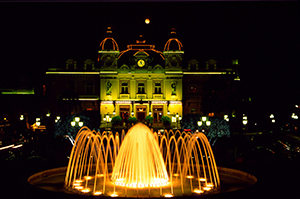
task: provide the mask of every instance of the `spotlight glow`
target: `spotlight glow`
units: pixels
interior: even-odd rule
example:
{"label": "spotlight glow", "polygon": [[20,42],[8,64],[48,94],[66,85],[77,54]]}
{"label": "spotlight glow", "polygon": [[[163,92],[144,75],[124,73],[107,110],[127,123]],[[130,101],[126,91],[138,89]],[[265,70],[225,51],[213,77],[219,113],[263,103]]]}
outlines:
{"label": "spotlight glow", "polygon": [[103,193],[101,191],[97,191],[92,194],[94,195],[101,195]]}
{"label": "spotlight glow", "polygon": [[211,189],[210,187],[204,187],[203,190],[208,191],[212,190]]}
{"label": "spotlight glow", "polygon": [[195,193],[199,194],[203,193],[203,191],[199,189],[195,189],[194,192]]}
{"label": "spotlight glow", "polygon": [[90,192],[90,189],[88,188],[84,188],[86,189],[82,189],[81,192],[86,193]]}

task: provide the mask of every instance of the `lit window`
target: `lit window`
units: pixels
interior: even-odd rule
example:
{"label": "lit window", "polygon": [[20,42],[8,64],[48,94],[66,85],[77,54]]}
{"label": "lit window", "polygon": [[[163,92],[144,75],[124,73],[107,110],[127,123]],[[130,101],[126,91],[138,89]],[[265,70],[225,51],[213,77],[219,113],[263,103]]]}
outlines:
{"label": "lit window", "polygon": [[145,83],[138,83],[138,94],[145,94]]}
{"label": "lit window", "polygon": [[154,94],[161,94],[161,83],[155,83],[155,87]]}
{"label": "lit window", "polygon": [[196,87],[192,86],[190,88],[190,92],[191,94],[195,94],[197,91]]}
{"label": "lit window", "polygon": [[121,94],[128,94],[128,83],[127,82],[123,82],[121,85]]}

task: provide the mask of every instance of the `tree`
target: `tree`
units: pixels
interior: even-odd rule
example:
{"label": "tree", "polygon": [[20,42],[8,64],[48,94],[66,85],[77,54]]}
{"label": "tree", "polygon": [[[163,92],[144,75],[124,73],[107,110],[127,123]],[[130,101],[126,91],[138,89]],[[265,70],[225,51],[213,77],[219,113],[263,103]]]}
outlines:
{"label": "tree", "polygon": [[198,126],[197,122],[202,118],[202,115],[198,114],[188,114],[183,117],[182,122],[182,128],[185,129],[191,129],[192,132],[195,132],[197,130],[201,133],[203,129],[204,131],[204,132],[212,146],[214,145],[218,138],[219,137],[230,137],[230,127],[228,122],[222,118],[212,117],[209,118],[209,121],[211,121],[211,125],[209,127],[205,126]]}

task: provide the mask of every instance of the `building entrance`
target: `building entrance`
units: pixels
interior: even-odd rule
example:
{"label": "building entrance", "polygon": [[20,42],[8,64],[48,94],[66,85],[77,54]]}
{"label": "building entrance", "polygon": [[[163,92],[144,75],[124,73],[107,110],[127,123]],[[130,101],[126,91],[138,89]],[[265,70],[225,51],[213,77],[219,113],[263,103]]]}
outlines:
{"label": "building entrance", "polygon": [[156,124],[162,123],[161,118],[163,114],[163,106],[155,105],[153,105],[153,115],[154,121],[152,121]]}
{"label": "building entrance", "polygon": [[140,105],[138,106],[136,106],[137,120],[140,122],[144,122],[146,115],[146,106]]}
{"label": "building entrance", "polygon": [[130,110],[130,106],[128,105],[121,105],[120,108],[120,115],[123,121],[123,122],[127,121],[127,120],[129,117]]}

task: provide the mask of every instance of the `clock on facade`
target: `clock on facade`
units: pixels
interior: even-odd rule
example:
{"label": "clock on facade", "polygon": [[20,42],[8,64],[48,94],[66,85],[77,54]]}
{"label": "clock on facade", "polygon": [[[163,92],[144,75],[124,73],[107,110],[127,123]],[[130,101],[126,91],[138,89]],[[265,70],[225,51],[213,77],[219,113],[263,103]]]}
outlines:
{"label": "clock on facade", "polygon": [[145,61],[141,59],[137,62],[137,63],[139,67],[143,67],[145,65]]}

